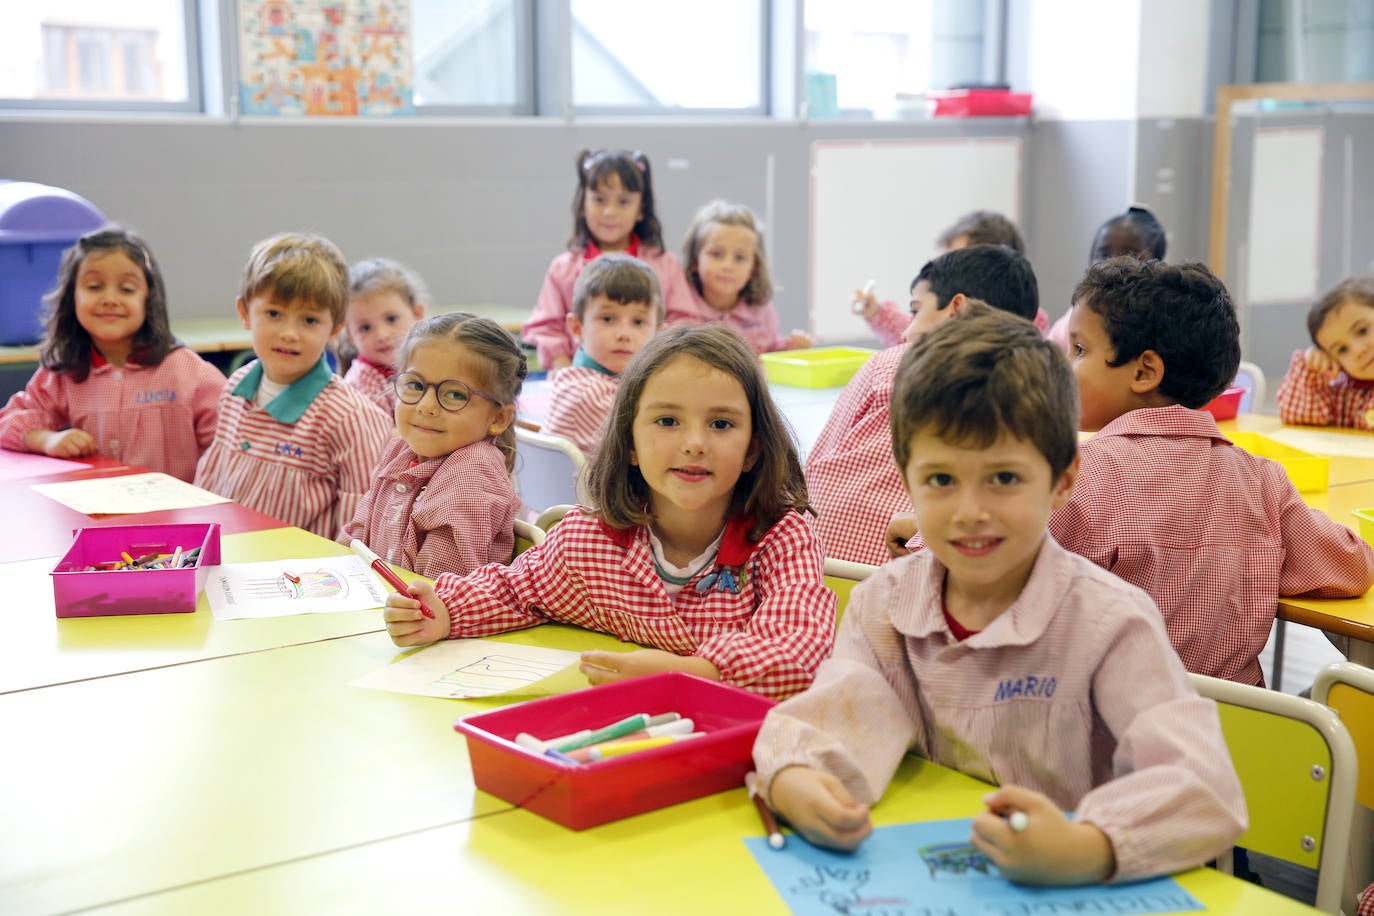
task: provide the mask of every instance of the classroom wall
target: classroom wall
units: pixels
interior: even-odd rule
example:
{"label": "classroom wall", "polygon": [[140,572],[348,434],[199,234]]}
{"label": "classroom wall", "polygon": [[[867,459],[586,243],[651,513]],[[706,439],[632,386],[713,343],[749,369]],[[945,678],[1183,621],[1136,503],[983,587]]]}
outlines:
{"label": "classroom wall", "polygon": [[[1125,208],[1132,170],[1173,169],[1175,195],[1157,195],[1165,224],[1199,257],[1205,250],[1205,221],[1199,229],[1174,201],[1206,179],[1208,165],[1196,148],[1197,125],[1175,122],[1168,128],[1122,120],[1036,121],[991,119],[872,123],[751,121],[726,123],[650,122],[449,121],[316,123],[239,122],[204,119],[128,121],[0,118],[0,176],[60,185],[84,195],[113,218],[129,222],[146,236],[164,266],[176,314],[195,317],[229,314],[247,249],[260,237],[290,228],[318,230],[336,240],[350,260],[383,253],[407,261],[425,277],[437,301],[533,304],[548,261],[563,247],[571,227],[571,199],[575,186],[574,153],[583,147],[624,146],[646,150],[653,164],[656,195],[667,241],[676,251],[695,207],[717,195],[742,201],[764,216],[783,327],[805,324],[809,304],[809,146],[817,140],[1014,135],[1024,140],[1025,229],[1047,309],[1057,315],[1083,268],[1092,232],[1105,216]],[[934,252],[934,239],[912,239],[912,273]],[[1123,151],[1137,133],[1146,155],[1135,160]]]}

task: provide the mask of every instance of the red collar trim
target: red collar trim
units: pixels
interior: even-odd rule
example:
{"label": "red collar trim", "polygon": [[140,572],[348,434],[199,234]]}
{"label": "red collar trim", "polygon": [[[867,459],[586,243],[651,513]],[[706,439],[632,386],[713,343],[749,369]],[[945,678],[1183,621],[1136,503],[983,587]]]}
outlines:
{"label": "red collar trim", "polygon": [[378,364],[358,354],[357,360],[381,373],[386,378],[394,377],[398,371],[392,366]]}
{"label": "red collar trim", "polygon": [[[750,516],[741,514],[727,520],[722,536],[715,565],[730,567],[742,566],[749,560],[757,546],[757,542],[751,542],[749,538],[754,522]],[[607,536],[620,547],[628,549],[636,539],[638,528],[617,529],[608,525],[604,520],[600,520],[601,527]]]}
{"label": "red collar trim", "polygon": [[[597,245],[594,240],[589,239],[584,252],[584,261],[591,261],[603,253]],[[622,253],[635,257],[639,257],[640,243],[637,235],[632,234],[628,243]]]}
{"label": "red collar trim", "polygon": [[961,642],[980,632],[979,630],[971,630],[965,627],[956,620],[950,613],[948,609],[947,604],[942,593],[941,600],[941,610],[948,627],[951,633],[957,641]]}

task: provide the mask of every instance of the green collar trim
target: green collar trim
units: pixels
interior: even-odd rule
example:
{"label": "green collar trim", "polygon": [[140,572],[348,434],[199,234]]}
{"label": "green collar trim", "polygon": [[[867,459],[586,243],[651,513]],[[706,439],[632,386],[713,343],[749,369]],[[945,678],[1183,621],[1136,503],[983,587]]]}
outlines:
{"label": "green collar trim", "polygon": [[[280,423],[290,424],[298,422],[317,397],[329,384],[333,375],[323,354],[320,361],[306,374],[286,388],[264,407],[265,411]],[[264,375],[263,364],[259,360],[254,362],[249,370],[232,391],[233,395],[252,400],[256,395]]]}

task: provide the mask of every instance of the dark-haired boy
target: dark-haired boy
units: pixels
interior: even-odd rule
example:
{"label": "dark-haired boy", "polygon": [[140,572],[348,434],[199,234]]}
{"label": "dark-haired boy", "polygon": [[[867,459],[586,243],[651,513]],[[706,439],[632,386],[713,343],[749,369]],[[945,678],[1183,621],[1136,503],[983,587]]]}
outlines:
{"label": "dark-haired boy", "polygon": [[[1173,264],[1122,257],[1093,264],[1075,289],[1070,322],[1070,353],[1081,397],[1080,429],[1098,433],[1081,446],[1082,467],[1072,500],[1050,517],[1049,532],[1064,546],[1146,590],[1160,607],[1170,639],[1189,671],[1263,686],[1258,656],[1268,639],[1279,595],[1358,596],[1374,584],[1374,551],[1350,530],[1305,504],[1280,464],[1248,453],[1224,438],[1210,415],[1198,409],[1222,392],[1234,377],[1241,356],[1235,306],[1221,282],[1201,263]],[[894,536],[912,524],[894,519]]]}
{"label": "dark-haired boy", "polygon": [[909,507],[900,475],[892,460],[889,406],[896,369],[908,344],[957,313],[969,299],[979,299],[998,309],[1032,320],[1039,310],[1038,286],[1033,270],[1025,258],[1005,246],[980,245],[948,252],[926,263],[912,282],[910,310],[913,317],[903,336],[903,344],[877,353],[863,366],[845,388],[807,458],[805,472],[812,504],[818,514],[816,526],[827,557],[876,565],[887,561],[884,534],[891,516]]}

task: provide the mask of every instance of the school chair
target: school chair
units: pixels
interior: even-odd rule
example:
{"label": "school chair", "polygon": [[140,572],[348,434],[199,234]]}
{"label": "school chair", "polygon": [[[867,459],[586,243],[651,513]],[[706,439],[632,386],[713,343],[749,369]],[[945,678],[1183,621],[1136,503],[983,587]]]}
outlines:
{"label": "school chair", "polygon": [[546,533],[564,517],[575,506],[568,504],[560,504],[548,508],[539,514],[534,523],[538,527]]}
{"label": "school chair", "polygon": [[1265,376],[1259,366],[1251,362],[1241,361],[1233,385],[1245,389],[1245,393],[1242,397],[1239,406],[1239,413],[1251,413],[1263,408],[1266,390]]}
{"label": "school chair", "polygon": [[517,455],[515,475],[519,494],[525,507],[536,514],[549,506],[586,503],[582,478],[586,463],[585,457],[575,444],[567,438],[516,427]]}
{"label": "school chair", "polygon": [[[1330,914],[1339,914],[1346,857],[1354,806],[1357,771],[1355,749],[1349,732],[1333,710],[1312,701],[1266,689],[1192,673],[1189,677],[1200,694],[1217,702],[1223,733],[1242,787],[1249,816],[1249,827],[1237,841],[1237,846],[1318,872],[1315,907]],[[1218,860],[1219,869],[1230,872],[1231,857],[1228,853]]]}
{"label": "school chair", "polygon": [[826,586],[837,595],[836,618],[837,625],[842,616],[853,588],[859,582],[867,578],[876,570],[875,566],[832,558],[825,558],[823,572]]}
{"label": "school chair", "polygon": [[1348,661],[1330,663],[1317,673],[1312,695],[1314,701],[1328,706],[1338,714],[1351,735],[1360,764],[1356,790],[1356,800],[1345,873],[1342,903],[1345,912],[1352,914],[1356,911],[1356,895],[1374,880],[1374,731],[1374,670]]}
{"label": "school chair", "polygon": [[531,523],[517,517],[514,522],[514,549],[512,559],[520,554],[530,547],[543,543],[545,539],[545,530]]}

